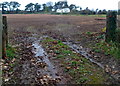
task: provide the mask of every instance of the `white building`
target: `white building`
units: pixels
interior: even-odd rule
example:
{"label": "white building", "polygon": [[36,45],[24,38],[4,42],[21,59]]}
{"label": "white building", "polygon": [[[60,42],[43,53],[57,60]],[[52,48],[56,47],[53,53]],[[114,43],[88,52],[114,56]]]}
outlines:
{"label": "white building", "polygon": [[57,9],[56,12],[59,13],[69,13],[70,11],[70,9],[68,8],[65,8],[61,9]]}

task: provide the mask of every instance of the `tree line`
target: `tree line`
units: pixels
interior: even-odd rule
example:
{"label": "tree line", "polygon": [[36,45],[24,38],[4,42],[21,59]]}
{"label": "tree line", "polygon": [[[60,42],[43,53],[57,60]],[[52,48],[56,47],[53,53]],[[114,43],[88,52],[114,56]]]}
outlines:
{"label": "tree line", "polygon": [[48,2],[43,4],[35,3],[36,4],[32,3],[29,3],[26,5],[24,10],[19,9],[19,8],[21,5],[21,4],[15,1],[10,1],[12,2],[4,2],[0,4],[0,6],[2,9],[3,14],[10,14],[15,13],[15,14],[19,13],[17,14],[22,13],[38,13],[43,12],[56,13],[57,9],[61,9],[68,8],[70,9],[70,13],[77,14],[89,14],[87,15],[94,14],[106,14],[107,12],[104,8],[104,10],[95,9],[97,10],[90,10],[87,6],[86,9],[82,9],[82,7],[78,6],[77,6],[74,4],[72,4],[68,5],[68,2],[64,1],[60,1],[56,2],[53,4],[53,2]]}

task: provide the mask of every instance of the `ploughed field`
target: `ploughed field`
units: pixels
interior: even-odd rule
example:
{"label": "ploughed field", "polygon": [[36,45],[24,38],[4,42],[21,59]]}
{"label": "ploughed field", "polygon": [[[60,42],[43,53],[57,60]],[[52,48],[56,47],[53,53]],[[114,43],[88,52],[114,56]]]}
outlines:
{"label": "ploughed field", "polygon": [[34,27],[34,29],[39,31],[41,32],[42,30],[42,33],[48,30],[57,30],[63,33],[66,32],[64,33],[69,34],[71,33],[72,35],[79,34],[82,32],[88,32],[88,31],[92,32],[96,32],[101,31],[101,28],[105,27],[105,21],[100,21],[94,20],[98,17],[88,16],[69,16],[55,15],[39,14],[19,14],[13,15],[15,14],[11,14],[7,15],[8,19],[8,23],[9,27],[18,28]]}
{"label": "ploughed field", "polygon": [[[116,82],[113,77],[106,73],[104,69],[108,72],[109,72],[109,68],[105,68],[104,65],[100,65],[95,61],[88,59],[89,57],[87,50],[85,50],[88,46],[89,43],[93,43],[90,41],[94,39],[84,36],[86,32],[89,36],[89,33],[94,32],[92,33],[97,33],[101,32],[101,29],[105,27],[105,20],[96,20],[96,19],[101,17],[89,16],[81,16],[59,15],[37,14],[8,14],[7,16],[6,14],[8,21],[8,27],[9,41],[12,46],[16,49],[17,58],[13,60],[16,61],[15,66],[11,68],[12,67],[9,67],[12,71],[3,74],[4,78],[4,83],[31,84],[53,84],[51,85],[60,84],[76,84],[74,83],[81,84],[113,84]],[[4,69],[5,72],[8,69]],[[86,53],[83,52],[86,51]],[[10,63],[13,64],[15,63]]]}
{"label": "ploughed field", "polygon": [[[101,18],[102,17],[88,16],[72,16],[60,15],[56,15],[40,14],[18,14],[12,15],[14,14],[9,14],[8,16],[7,14],[8,20],[8,26],[10,31],[9,33],[13,31],[11,30],[19,30],[21,29],[30,31],[36,33],[44,35],[48,35],[53,37],[53,36],[57,38],[61,37],[62,40],[62,37],[67,40],[72,41],[78,41],[82,39],[80,38],[84,38],[83,37],[81,34],[88,32],[101,32],[101,29],[105,27],[106,23],[106,21],[104,20],[95,20],[100,18],[103,19],[104,17]],[[86,42],[86,38],[83,42],[82,40],[83,43],[82,43],[83,45],[85,40]]]}

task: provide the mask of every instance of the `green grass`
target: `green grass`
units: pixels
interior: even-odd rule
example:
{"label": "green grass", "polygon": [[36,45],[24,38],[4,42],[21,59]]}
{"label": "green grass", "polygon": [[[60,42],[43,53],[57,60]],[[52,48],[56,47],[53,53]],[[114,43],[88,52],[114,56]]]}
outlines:
{"label": "green grass", "polygon": [[86,35],[92,35],[94,33],[92,32],[86,32]]}
{"label": "green grass", "polygon": [[10,61],[11,60],[14,58],[15,58],[16,54],[15,56],[15,49],[10,45],[8,45],[6,49],[6,55]]}
{"label": "green grass", "polygon": [[[6,76],[3,75],[9,75],[10,78],[12,73],[13,75],[14,69],[14,67],[17,65],[18,66],[17,62],[14,60],[16,56],[15,51],[16,53],[16,49],[11,46],[12,45],[7,45],[6,50],[6,57],[8,58],[6,58],[4,63],[5,65],[8,64],[7,67],[8,67],[7,70],[3,68],[2,72],[3,76],[3,83],[5,84],[9,83],[9,81],[7,82],[4,81]],[[8,61],[7,63],[5,62]],[[4,68],[4,65],[3,66]]]}
{"label": "green grass", "polygon": [[[60,61],[63,66],[64,64],[64,72],[69,74],[72,78],[71,82],[72,80],[74,83],[81,84],[83,83],[88,84],[100,84],[104,82],[107,78],[109,76],[104,75],[104,71],[101,69],[97,67],[88,60],[80,55],[81,54],[76,53],[68,46],[64,44],[59,40],[54,40],[50,38],[47,38],[43,40],[42,43],[43,46],[46,50],[47,48],[47,53],[49,54],[48,48],[49,49],[51,50],[52,49],[55,54],[56,52],[56,58]],[[57,41],[57,43],[52,43],[55,41]]]}
{"label": "green grass", "polygon": [[[106,15],[104,14],[91,15],[86,15],[88,14],[84,15],[83,15],[79,13],[62,13],[50,12],[38,12],[40,13],[37,12],[35,13],[25,13],[26,14],[43,14],[56,15],[64,15],[77,16],[86,16],[99,17],[106,17]],[[23,14],[24,14],[24,13],[23,13]]]}
{"label": "green grass", "polygon": [[106,17],[106,15],[89,15],[87,16],[99,17]]}
{"label": "green grass", "polygon": [[68,14],[66,15],[77,16],[86,16],[97,17],[106,17],[106,15],[87,15],[75,14]]}
{"label": "green grass", "polygon": [[[105,34],[102,34],[94,36],[95,37],[96,37],[96,40],[92,40],[95,41],[95,44],[91,44],[93,45],[89,44],[89,47],[93,49],[96,53],[101,53],[101,52],[105,54],[106,55],[110,55],[118,59],[120,59],[120,29],[117,29],[116,32],[116,41],[112,42],[112,41],[108,43],[106,42],[105,41]],[[94,35],[94,33],[92,32],[87,32],[84,34],[88,35],[88,36],[93,34]],[[105,31],[104,29],[103,33]],[[107,28],[102,28],[105,29]]]}
{"label": "green grass", "polygon": [[120,50],[117,45],[118,44],[114,42],[106,43],[106,42],[102,40],[102,41],[99,42],[95,44],[94,51],[97,52],[102,52],[106,55],[111,55],[119,59],[120,59]]}

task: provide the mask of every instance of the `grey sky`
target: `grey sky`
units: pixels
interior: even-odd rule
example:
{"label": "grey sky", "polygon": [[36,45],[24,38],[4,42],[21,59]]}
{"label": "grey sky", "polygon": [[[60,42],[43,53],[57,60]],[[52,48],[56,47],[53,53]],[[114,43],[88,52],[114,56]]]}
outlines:
{"label": "grey sky", "polygon": [[[89,7],[91,9],[97,9],[95,8],[102,9],[113,10],[117,10],[118,8],[118,3],[120,0],[67,0],[69,5],[72,3],[77,5],[78,6],[82,7],[84,10],[84,8]],[[24,6],[29,3],[32,2],[33,3],[37,3],[42,4],[50,1],[55,2],[60,1],[64,1],[62,0],[0,0],[0,2],[8,1],[8,2],[12,1],[16,1],[20,3],[21,5],[21,9],[24,9]]]}

